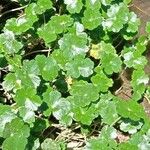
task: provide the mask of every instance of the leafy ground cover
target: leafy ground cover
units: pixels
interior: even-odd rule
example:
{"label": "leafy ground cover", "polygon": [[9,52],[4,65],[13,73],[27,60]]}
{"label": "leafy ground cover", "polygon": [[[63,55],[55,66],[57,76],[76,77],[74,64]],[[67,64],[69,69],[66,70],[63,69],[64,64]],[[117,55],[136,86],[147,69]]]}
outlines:
{"label": "leafy ground cover", "polygon": [[0,145],[3,150],[64,150],[68,149],[99,150],[150,150],[150,124],[149,101],[150,97],[149,76],[149,71],[145,70],[149,63],[146,57],[147,48],[150,38],[150,23],[147,23],[145,29],[146,34],[137,36],[138,31],[140,24],[140,20],[134,12],[129,9],[131,5],[131,0],[63,0],[15,0],[11,1],[2,1],[0,8],[1,15],[0,30],[0,87]]}

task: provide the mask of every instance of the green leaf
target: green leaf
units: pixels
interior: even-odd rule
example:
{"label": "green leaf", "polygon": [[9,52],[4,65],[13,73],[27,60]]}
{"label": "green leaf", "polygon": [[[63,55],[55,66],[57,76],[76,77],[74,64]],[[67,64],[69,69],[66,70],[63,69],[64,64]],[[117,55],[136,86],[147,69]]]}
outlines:
{"label": "green leaf", "polygon": [[105,74],[100,66],[99,66],[95,68],[96,74],[95,76],[92,76],[91,80],[94,86],[99,89],[99,91],[103,92],[107,92],[109,87],[112,87],[113,83],[113,80],[107,77],[106,74]]}
{"label": "green leaf", "polygon": [[61,148],[59,144],[55,141],[49,138],[45,139],[44,141],[41,145],[42,150],[61,150]]}
{"label": "green leaf", "polygon": [[147,41],[142,39],[142,37],[141,37],[135,47],[131,46],[133,47],[124,47],[124,50],[122,51],[124,59],[124,63],[125,63],[127,67],[131,68],[132,67],[136,69],[141,68],[143,68],[144,70],[144,68],[147,63],[147,60],[144,55],[143,57],[142,54],[146,49],[146,44],[144,44],[148,42]]}
{"label": "green leaf", "polygon": [[71,106],[70,102],[66,99],[61,97],[61,93],[58,93],[60,92],[53,90],[55,91],[51,91],[51,89],[47,89],[47,90],[43,95],[43,101],[46,102],[47,106],[48,106],[47,111],[46,109],[44,113],[46,116],[50,116],[51,112],[55,118],[61,122],[59,123],[66,125],[70,125],[72,122],[70,110],[71,110]]}
{"label": "green leaf", "polygon": [[58,99],[60,100],[55,101],[52,105],[53,110],[53,114],[56,119],[60,121],[61,124],[66,125],[71,125],[72,121],[71,106],[71,104],[67,99],[63,98]]}
{"label": "green leaf", "polygon": [[[59,16],[53,16],[49,22],[37,30],[39,31],[37,32],[40,37],[43,38],[47,45],[49,45],[49,43],[56,40],[57,36],[57,34],[59,34],[63,32],[70,26],[73,24],[73,19],[68,15],[63,15]],[[47,32],[48,31],[50,32]]]}
{"label": "green leaf", "polygon": [[119,118],[117,113],[116,106],[114,102],[110,101],[105,107],[101,109],[100,114],[102,118],[102,122],[107,124],[110,125],[112,124]]}
{"label": "green leaf", "polygon": [[33,126],[33,124],[31,123],[35,122],[35,115],[34,111],[29,108],[27,108],[23,106],[24,107],[19,107],[19,115],[23,120],[23,121],[27,123],[31,126]]}
{"label": "green leaf", "polygon": [[43,55],[38,55],[35,59],[37,63],[41,74],[44,80],[49,81],[51,81],[55,79],[56,78],[58,74],[59,68],[57,63],[53,57],[46,57]]}
{"label": "green leaf", "polygon": [[[96,105],[92,103],[90,106],[82,107],[77,106],[79,105],[73,105],[72,107],[73,117],[76,121],[80,122],[85,125],[90,125],[95,118],[98,117],[97,109]],[[72,101],[72,97],[68,97],[70,102]]]}
{"label": "green leaf", "polygon": [[36,15],[35,16],[36,12],[36,6],[38,6],[34,3],[31,3],[25,10],[25,15],[23,15],[17,18],[12,18],[7,20],[5,25],[5,29],[7,29],[14,32],[17,35],[19,35],[23,33],[24,32],[25,32],[31,28],[32,28],[34,21],[35,23],[38,19]]}
{"label": "green leaf", "polygon": [[10,138],[8,137],[18,136],[26,138],[29,137],[30,133],[30,129],[28,125],[27,124],[23,124],[25,123],[19,118],[16,118],[14,119],[10,122],[5,125],[5,128],[3,134],[4,138]]}
{"label": "green leaf", "polygon": [[31,61],[27,60],[25,60],[24,59],[22,68],[24,71],[25,69],[28,75],[29,73],[29,77],[31,73],[32,74],[39,75],[40,73],[40,71],[37,64],[35,60],[29,60]]}
{"label": "green leaf", "polygon": [[119,144],[118,149],[119,150],[129,150],[127,149],[132,150],[137,150],[139,148],[137,146],[132,144],[128,142],[123,142]]}
{"label": "green leaf", "polygon": [[[103,20],[102,25],[105,31],[106,30],[115,32],[119,32],[128,21],[128,18],[129,10],[126,4],[122,3],[117,4],[115,3],[114,5],[113,3],[107,11],[107,12],[106,16],[107,15],[106,19]],[[125,12],[127,13],[124,13]]]}
{"label": "green leaf", "polygon": [[[36,89],[39,85],[41,81],[42,80],[38,77],[39,71],[37,64],[36,65],[35,61],[27,61],[29,62],[24,62],[24,66],[20,68],[19,64],[14,64],[14,69],[12,66],[12,71],[15,73],[8,73],[5,78],[2,84],[3,87],[5,91],[9,91],[13,90],[15,93],[17,89],[24,88],[32,88]],[[15,68],[15,72],[13,71]],[[12,60],[15,61],[15,60],[16,59]],[[20,59],[19,62],[20,64]],[[16,63],[18,63],[17,61]]]}
{"label": "green leaf", "polygon": [[[91,139],[86,143],[86,145],[85,150],[104,150],[108,149],[106,150],[111,150],[109,149],[108,148],[105,142],[99,140],[101,139],[97,138],[93,139],[95,138]],[[102,147],[102,145],[103,145],[103,146]]]}
{"label": "green leaf", "polygon": [[101,94],[100,97],[99,101],[97,101],[95,108],[96,108],[96,112],[101,116],[102,120],[102,122],[106,124],[111,125],[117,121],[119,117],[117,111],[116,104],[115,104],[113,100],[112,102],[113,95],[109,92],[105,94]]}
{"label": "green leaf", "polygon": [[53,103],[58,101],[61,97],[61,93],[60,93],[57,91],[52,91],[51,87],[50,89],[49,87],[44,94],[43,92],[43,100],[47,105],[48,106],[46,110],[45,109],[44,113],[46,116],[50,116],[52,112],[53,109],[52,106]]}
{"label": "green leaf", "polygon": [[14,73],[11,73],[7,74],[2,84],[3,87],[5,91],[9,91],[13,89],[15,86],[16,77]]}
{"label": "green leaf", "polygon": [[84,58],[84,56],[81,56],[79,55],[77,56],[71,61],[67,63],[66,62],[66,67],[67,73],[68,75],[74,78],[78,78],[80,75],[84,77],[88,77],[93,73],[94,63],[88,58]]}
{"label": "green leaf", "polygon": [[3,137],[3,133],[5,126],[8,122],[11,122],[15,117],[16,119],[16,116],[13,111],[12,111],[10,106],[0,104],[0,123],[1,121],[0,126],[0,137]]}
{"label": "green leaf", "polygon": [[50,21],[52,25],[52,26],[56,27],[54,28],[55,32],[55,33],[59,34],[65,31],[66,31],[67,28],[73,24],[73,19],[68,15],[63,15],[59,16],[53,16],[51,17],[51,21]]}
{"label": "green leaf", "polygon": [[93,139],[95,138],[89,140],[86,144],[86,146],[85,150],[107,150],[105,149],[110,150],[115,149],[117,148],[117,144],[115,140],[114,140],[117,136],[117,134],[116,129],[115,129],[112,127],[104,126],[102,129],[101,133],[97,139]]}
{"label": "green leaf", "polygon": [[133,134],[137,132],[137,130],[141,129],[141,128],[143,124],[142,122],[137,122],[127,119],[129,120],[123,120],[123,121],[120,125],[120,130],[122,130],[124,132],[128,132],[129,134]]}
{"label": "green leaf", "polygon": [[[55,27],[53,27],[51,22],[50,21],[46,24],[43,25],[45,26],[43,26],[39,28],[38,27],[37,34],[38,34],[40,38],[42,38],[47,45],[49,45],[49,43],[55,41],[57,38],[57,36],[55,32]],[[48,31],[50,32],[47,32]]]}
{"label": "green leaf", "polygon": [[73,0],[75,1],[69,0],[64,0],[64,2],[67,6],[67,11],[68,9],[69,13],[73,14],[74,13],[80,13],[81,10],[83,6],[82,0]]}
{"label": "green leaf", "polygon": [[81,22],[75,21],[73,25],[73,26],[68,29],[69,33],[75,34],[76,35],[85,34],[84,31],[85,30],[83,24],[79,23]]}
{"label": "green leaf", "polygon": [[15,84],[14,91],[16,91],[16,89],[25,88],[31,88],[36,89],[39,85],[41,81],[41,79],[35,74],[33,74],[33,71],[31,74],[24,69],[26,68],[21,68],[23,69],[17,69],[15,73],[16,79]]}
{"label": "green leaf", "polygon": [[127,40],[132,40],[138,31],[140,24],[140,20],[134,12],[130,12],[127,17],[128,17],[128,23],[126,24],[126,28],[123,29],[123,38]]}
{"label": "green leaf", "polygon": [[133,95],[133,99],[137,101],[140,100],[141,96],[144,92],[146,88],[147,83],[148,85],[149,79],[148,74],[147,76],[142,68],[141,68],[137,70],[135,70],[133,71],[131,84],[134,92]]}
{"label": "green leaf", "polygon": [[115,140],[117,136],[117,130],[113,127],[107,126],[107,125],[103,127],[101,131],[101,134],[99,136],[100,139],[106,141],[107,142],[107,146],[113,148],[111,149],[116,149],[114,148],[118,145],[117,144]]}
{"label": "green leaf", "polygon": [[8,30],[4,30],[4,33],[0,35],[0,40],[2,45],[1,50],[3,52],[6,54],[13,54],[17,53],[21,50],[23,46],[21,42],[17,41],[15,38],[15,36],[13,32]]}
{"label": "green leaf", "polygon": [[19,69],[22,68],[22,64],[21,59],[22,59],[21,55],[17,54],[19,55],[15,54],[12,58],[12,56],[6,56],[7,62],[8,60],[9,67],[9,71],[14,72]]}
{"label": "green leaf", "polygon": [[135,101],[131,100],[125,101],[120,99],[114,98],[114,99],[116,102],[116,106],[118,114],[122,116],[124,118],[130,118],[130,119],[135,121],[139,121],[140,119],[145,117],[145,113],[143,107],[140,105]]}
{"label": "green leaf", "polygon": [[130,12],[128,18],[129,16],[128,26],[126,30],[128,33],[132,32],[133,33],[137,32],[140,24],[140,20],[134,12]]}
{"label": "green leaf", "polygon": [[3,142],[2,147],[3,150],[24,150],[26,148],[27,142],[28,142],[26,137],[17,135],[15,136],[11,136],[9,137]]}
{"label": "green leaf", "polygon": [[24,88],[17,90],[16,94],[15,95],[14,99],[16,102],[18,106],[24,106],[30,110],[34,111],[38,109],[37,108],[42,104],[42,102],[39,96],[37,95],[36,94],[36,90],[32,88],[28,87],[29,88]]}
{"label": "green leaf", "polygon": [[102,22],[102,17],[100,12],[98,11],[100,10],[94,10],[93,12],[93,9],[89,9],[89,8],[85,10],[84,13],[84,17],[82,18],[82,22],[85,28],[91,30],[92,30],[98,27]]}
{"label": "green leaf", "polygon": [[117,73],[121,71],[122,62],[120,57],[116,54],[116,51],[113,45],[109,43],[104,43],[106,42],[102,41],[99,46],[100,52],[99,51],[99,56],[101,60],[101,66],[108,75],[112,74],[113,72]]}
{"label": "green leaf", "polygon": [[43,13],[47,10],[52,8],[52,2],[48,0],[39,0],[37,1],[36,12],[38,14],[42,14]]}
{"label": "green leaf", "polygon": [[146,134],[142,136],[142,140],[141,141],[138,145],[138,147],[139,149],[148,150],[150,149],[150,130],[148,130]]}
{"label": "green leaf", "polygon": [[82,80],[76,82],[71,86],[70,93],[72,96],[73,97],[71,103],[72,103],[78,106],[79,108],[79,106],[83,107],[89,105],[90,103],[95,101],[98,100],[99,96],[98,90],[94,88],[96,87],[92,84]]}
{"label": "green leaf", "polygon": [[62,51],[59,49],[55,50],[54,50],[51,55],[52,55],[52,56],[56,61],[59,67],[64,70],[65,69],[65,65],[69,60],[63,55],[63,51]]}
{"label": "green leaf", "polygon": [[107,54],[111,53],[112,54],[116,54],[116,50],[114,46],[110,43],[105,43],[107,42],[103,41],[99,44],[98,45],[98,46],[101,51],[101,58],[102,56],[102,55],[106,53]]}
{"label": "green leaf", "polygon": [[104,53],[101,59],[102,68],[104,68],[104,72],[105,70],[106,74],[111,75],[113,73],[117,73],[121,71],[122,63],[122,62],[119,56],[116,54],[108,53],[110,54],[105,53],[105,55]]}
{"label": "green leaf", "polygon": [[99,10],[101,7],[101,2],[98,0],[86,0],[86,6],[88,10],[89,8],[95,10]]}
{"label": "green leaf", "polygon": [[30,60],[32,61],[24,61],[23,64],[22,70],[26,71],[26,73],[29,78],[32,82],[35,88],[37,88],[40,84],[41,80],[38,75],[40,74],[40,71],[37,64],[35,60]]}
{"label": "green leaf", "polygon": [[76,55],[85,54],[89,50],[86,44],[87,44],[87,33],[86,35],[83,31],[83,33],[81,33],[77,35],[72,33],[64,34],[63,38],[61,38],[58,42],[60,48],[63,52],[64,56],[69,59],[71,59],[75,57]]}
{"label": "green leaf", "polygon": [[140,68],[144,68],[144,67],[147,63],[147,61],[145,57],[144,56],[138,57],[135,56],[133,52],[129,52],[125,54],[124,55],[124,63],[125,63],[127,67],[131,68],[132,67],[136,69]]}

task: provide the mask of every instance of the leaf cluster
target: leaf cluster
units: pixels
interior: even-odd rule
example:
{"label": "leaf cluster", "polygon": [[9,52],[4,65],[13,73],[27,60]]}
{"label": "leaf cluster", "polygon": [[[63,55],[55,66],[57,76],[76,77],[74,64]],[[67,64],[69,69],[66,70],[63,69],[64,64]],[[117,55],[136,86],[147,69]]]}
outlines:
{"label": "leaf cluster", "polygon": [[[141,100],[146,96],[149,101],[150,93],[150,88],[148,87],[149,77],[144,71],[147,60],[144,55],[150,36],[150,25],[148,22],[146,28],[147,36],[143,35],[136,39],[134,38],[138,31],[140,21],[136,14],[129,9],[130,0],[66,0],[62,1],[54,0],[33,0],[27,1],[23,0],[19,0],[18,3],[21,7],[27,5],[19,16],[7,20],[0,34],[0,68],[2,92],[0,99],[0,129],[1,147],[5,150],[21,150],[30,149],[34,150],[38,149],[49,150],[63,150],[67,149],[67,144],[63,140],[67,139],[58,139],[59,135],[45,135],[46,131],[52,133],[51,129],[56,123],[60,127],[71,128],[75,123],[80,126],[81,135],[87,136],[87,140],[83,144],[86,150],[108,150],[114,149],[118,150],[129,149],[136,150],[145,148],[145,150],[149,150],[149,136],[150,120],[141,104]],[[128,80],[130,84],[132,93],[129,99],[121,98],[115,93],[127,83],[121,77],[122,73],[128,69],[132,70],[131,76]],[[118,143],[118,131],[131,137],[122,143]],[[119,88],[114,85],[120,85],[120,80],[122,84]],[[123,46],[120,44],[123,40]],[[93,123],[95,127],[93,130]]]}

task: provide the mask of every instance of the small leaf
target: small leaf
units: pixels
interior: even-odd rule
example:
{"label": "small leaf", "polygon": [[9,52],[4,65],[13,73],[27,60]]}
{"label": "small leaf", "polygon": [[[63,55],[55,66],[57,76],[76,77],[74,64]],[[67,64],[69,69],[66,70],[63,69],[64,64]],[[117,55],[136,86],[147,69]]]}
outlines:
{"label": "small leaf", "polygon": [[28,108],[24,107],[19,107],[19,114],[21,118],[22,116],[23,121],[29,124],[30,124],[31,128],[33,124],[31,123],[35,122],[35,115],[34,111]]}
{"label": "small leaf", "polygon": [[10,106],[6,105],[4,105],[0,104],[0,123],[1,121],[0,126],[0,137],[3,137],[3,132],[6,124],[10,122],[15,118],[16,118],[16,116],[12,111]]}
{"label": "small leaf", "polygon": [[101,7],[101,2],[98,0],[86,0],[86,6],[88,10],[89,8],[95,10],[99,10]]}
{"label": "small leaf", "polygon": [[126,30],[128,33],[132,32],[133,33],[137,32],[140,24],[140,21],[136,14],[134,12],[130,12],[129,17],[128,26]]}
{"label": "small leaf", "polygon": [[25,10],[25,15],[21,16],[18,18],[14,18],[8,19],[5,25],[5,29],[7,29],[14,32],[17,35],[19,35],[25,32],[31,28],[32,28],[33,25],[38,19],[35,12],[37,11],[35,10],[37,5],[35,3],[31,3]]}
{"label": "small leaf", "polygon": [[54,28],[55,32],[55,33],[59,34],[66,30],[67,28],[73,24],[73,19],[68,15],[62,15],[60,16],[53,16],[51,17],[51,21],[50,21],[52,25],[52,26],[56,27]]}
{"label": "small leaf", "polygon": [[113,83],[113,80],[108,78],[103,71],[101,67],[96,67],[95,70],[97,73],[95,76],[92,76],[91,80],[94,86],[99,89],[99,91],[103,92],[107,92],[109,87],[112,87]]}
{"label": "small leaf", "polygon": [[[66,29],[67,28],[73,24],[73,19],[68,15],[62,15],[60,16],[52,16],[50,21],[46,24],[40,28],[39,28],[37,32],[40,37],[43,38],[47,45],[51,44],[49,43],[55,41],[57,37],[57,34],[59,34],[65,31]],[[46,32],[49,31],[48,33]]]}
{"label": "small leaf", "polygon": [[[98,114],[96,105],[94,104],[89,105],[91,106],[82,107],[76,106],[78,105],[73,105],[72,109],[73,117],[75,120],[80,122],[85,125],[91,125],[92,121],[97,117],[98,117],[99,114]],[[72,97],[68,97],[70,102],[72,101]]]}
{"label": "small leaf", "polygon": [[2,51],[7,54],[13,54],[17,53],[21,50],[23,46],[21,42],[17,41],[15,38],[15,36],[13,32],[8,30],[4,30],[4,33],[0,35],[0,40],[2,43],[1,42],[2,46]]}
{"label": "small leaf", "polygon": [[[50,21],[46,24],[43,25],[45,26],[43,26],[39,28],[38,27],[37,33],[39,36],[39,37],[43,39],[48,46],[49,44],[49,43],[54,41],[58,38],[57,37],[55,30],[55,27],[53,27],[51,22]],[[48,31],[50,32],[47,32]]]}
{"label": "small leaf", "polygon": [[119,56],[116,54],[108,53],[110,54],[104,54],[101,59],[102,67],[103,69],[104,67],[104,71],[109,75],[110,75],[114,72],[115,73],[117,73],[121,71],[121,66],[122,68],[121,64],[122,66],[122,62]]}
{"label": "small leaf", "polygon": [[43,101],[46,102],[46,103],[48,107],[45,111],[44,113],[46,116],[50,116],[51,112],[55,118],[60,121],[60,123],[64,124],[65,125],[69,125],[73,122],[72,121],[70,114],[71,106],[70,102],[66,99],[61,97],[61,93],[58,93],[60,92],[53,90],[55,91],[51,91],[51,89],[47,89],[47,90],[43,95]]}
{"label": "small leaf", "polygon": [[82,22],[85,28],[91,30],[92,30],[98,27],[102,22],[102,17],[99,11],[100,10],[96,10],[92,11],[94,10],[88,8],[88,10],[87,8],[84,12],[84,17],[82,18]]}
{"label": "small leaf", "polygon": [[136,150],[138,149],[137,145],[133,145],[132,143],[128,142],[123,142],[119,144],[118,149],[119,150],[125,150],[129,149]]}
{"label": "small leaf", "polygon": [[38,0],[37,3],[36,12],[37,14],[41,14],[45,12],[47,10],[52,8],[52,2],[48,0]]}
{"label": "small leaf", "polygon": [[3,142],[2,147],[3,150],[24,150],[25,149],[28,142],[27,138],[23,136],[15,135],[17,136],[11,136],[9,137]]}
{"label": "small leaf", "polygon": [[95,101],[98,100],[99,96],[98,91],[93,84],[87,82],[82,80],[79,81],[74,83],[71,88],[70,93],[73,97],[72,101],[70,102],[78,106],[79,108],[79,106],[83,107],[89,105],[90,103]]}
{"label": "small leaf", "polygon": [[135,70],[133,71],[131,84],[133,88],[134,93],[133,94],[133,99],[137,101],[140,100],[141,96],[144,92],[146,88],[147,83],[148,85],[149,79],[148,75],[145,74],[144,70],[140,68],[141,69]]}
{"label": "small leaf", "polygon": [[38,107],[40,106],[42,102],[39,96],[37,95],[36,94],[36,90],[32,88],[24,88],[17,90],[17,91],[15,95],[14,100],[16,101],[17,105],[22,106],[24,106],[29,109],[34,111],[37,110]]}
{"label": "small leaf", "polygon": [[110,101],[107,105],[106,107],[105,105],[105,107],[101,109],[100,114],[102,118],[102,122],[107,124],[110,125],[112,124],[119,118],[117,112],[115,103]]}
{"label": "small leaf", "polygon": [[147,133],[142,136],[142,140],[141,141],[138,145],[138,148],[142,150],[149,150],[150,148],[150,130],[148,130]]}
{"label": "small leaf", "polygon": [[16,118],[14,119],[10,122],[6,124],[3,135],[5,139],[6,138],[16,136],[24,137],[25,138],[29,137],[30,133],[30,129],[28,125],[24,124],[24,123],[20,118]]}
{"label": "small leaf", "polygon": [[2,84],[3,87],[5,91],[9,91],[13,89],[15,86],[16,77],[14,73],[11,73],[7,74]]}
{"label": "small leaf", "polygon": [[[119,32],[124,26],[128,21],[128,18],[129,10],[126,4],[122,3],[117,4],[116,2],[115,4],[111,4],[109,9],[107,10],[106,19],[103,20],[102,25],[105,31],[106,30],[115,32]],[[125,12],[127,13],[124,13]]]}
{"label": "small leaf", "polygon": [[142,37],[140,38],[139,39],[138,43],[136,43],[136,46],[128,47],[124,47],[124,50],[122,51],[124,59],[124,63],[125,63],[127,67],[131,68],[132,67],[136,69],[141,68],[145,69],[144,68],[147,63],[147,61],[144,55],[143,57],[142,54],[146,49],[147,41],[148,40],[142,39]]}
{"label": "small leaf", "polygon": [[64,98],[60,98],[60,99],[56,101],[52,104],[53,114],[56,119],[60,121],[61,124],[66,125],[71,125],[72,121],[72,116],[70,110],[71,112],[71,106],[70,102],[66,99]]}
{"label": "small leaf", "polygon": [[55,141],[49,138],[45,139],[44,141],[41,145],[42,150],[61,150],[61,148],[59,144]]}
{"label": "small leaf", "polygon": [[88,48],[86,44],[87,44],[87,36],[84,32],[82,33],[81,33],[78,35],[71,33],[64,34],[63,38],[61,38],[58,42],[60,48],[63,52],[64,57],[68,59],[72,59],[73,58],[77,55],[84,54],[88,51]]}
{"label": "small leaf", "polygon": [[133,134],[137,132],[137,130],[141,129],[141,128],[143,124],[142,122],[135,122],[131,120],[124,120],[120,125],[120,130],[125,131],[123,132],[128,132],[129,134]]}
{"label": "small leaf", "polygon": [[101,66],[108,75],[112,74],[114,72],[116,73],[121,71],[122,62],[120,58],[116,53],[116,51],[114,47],[110,43],[108,44],[104,42],[102,42],[100,43],[101,57],[100,55],[101,61]]}
{"label": "small leaf", "polygon": [[35,59],[37,63],[41,74],[44,80],[48,81],[52,81],[53,80],[57,77],[59,69],[58,65],[54,58],[52,57],[47,57],[47,58],[43,55],[38,55]]}
{"label": "small leaf", "polygon": [[116,106],[118,114],[125,118],[130,118],[130,119],[135,121],[139,121],[140,119],[145,117],[145,113],[143,107],[137,103],[138,102],[132,100],[126,101],[120,99],[114,98],[114,99],[116,102]]}
{"label": "small leaf", "polygon": [[67,6],[67,10],[71,13],[80,13],[81,10],[83,6],[82,0],[64,0],[64,2]]}
{"label": "small leaf", "polygon": [[106,150],[106,149],[108,150],[117,149],[117,144],[115,140],[114,140],[117,136],[116,129],[115,129],[112,127],[104,126],[102,129],[101,133],[98,138],[94,139],[94,138],[89,140],[86,144],[86,146],[85,150]]}
{"label": "small leaf", "polygon": [[74,78],[78,78],[80,75],[84,77],[88,77],[93,73],[94,63],[88,58],[84,58],[83,56],[79,56],[79,55],[77,56],[71,61],[67,63],[66,62],[66,67],[67,73],[68,75]]}
{"label": "small leaf", "polygon": [[52,91],[51,87],[50,89],[49,87],[44,94],[43,92],[43,101],[47,104],[47,108],[44,112],[44,113],[46,116],[50,116],[50,115],[52,112],[53,108],[52,107],[53,103],[58,101],[61,97],[61,93],[60,93],[57,91]]}
{"label": "small leaf", "polygon": [[63,55],[63,51],[62,51],[59,49],[55,50],[54,50],[51,55],[52,55],[52,56],[56,61],[59,67],[64,70],[65,66],[65,65],[69,60]]}

